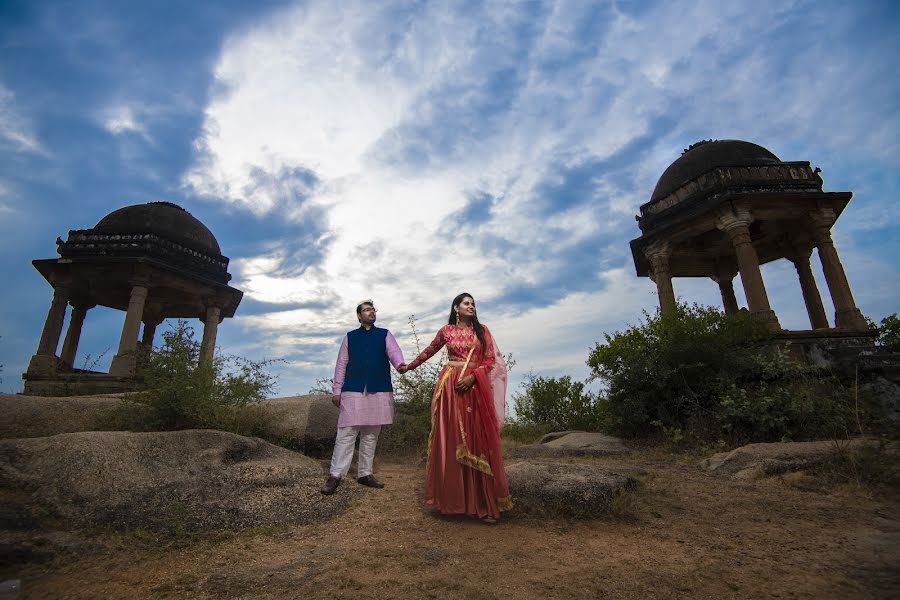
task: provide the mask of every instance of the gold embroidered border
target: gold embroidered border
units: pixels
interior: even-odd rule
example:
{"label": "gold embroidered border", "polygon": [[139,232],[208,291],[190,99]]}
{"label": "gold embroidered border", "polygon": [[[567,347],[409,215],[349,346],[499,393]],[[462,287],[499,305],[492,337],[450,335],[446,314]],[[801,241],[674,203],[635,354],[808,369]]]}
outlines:
{"label": "gold embroidered border", "polygon": [[429,433],[427,445],[427,457],[430,459],[436,413],[439,406],[439,399],[445,382],[453,370],[448,368],[439,381],[432,399],[431,426]]}
{"label": "gold embroidered border", "polygon": [[514,506],[511,496],[507,496],[505,497],[497,499],[497,503],[499,511],[503,512],[511,510]]}
{"label": "gold embroidered border", "polygon": [[459,446],[456,450],[456,458],[458,462],[493,477],[493,473],[489,462],[483,457],[476,456],[469,451],[465,446]]}

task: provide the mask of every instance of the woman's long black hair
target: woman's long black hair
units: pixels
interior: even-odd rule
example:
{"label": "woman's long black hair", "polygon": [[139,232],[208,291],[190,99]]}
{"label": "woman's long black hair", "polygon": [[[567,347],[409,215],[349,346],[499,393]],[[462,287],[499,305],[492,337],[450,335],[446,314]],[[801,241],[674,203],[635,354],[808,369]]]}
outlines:
{"label": "woman's long black hair", "polygon": [[[450,312],[448,322],[450,324],[457,324],[457,319],[456,308],[462,301],[466,297],[471,298],[474,303],[474,298],[470,293],[463,292],[456,296],[451,303]],[[487,347],[484,335],[484,330],[477,317],[477,306],[472,319],[473,329],[485,352]]]}

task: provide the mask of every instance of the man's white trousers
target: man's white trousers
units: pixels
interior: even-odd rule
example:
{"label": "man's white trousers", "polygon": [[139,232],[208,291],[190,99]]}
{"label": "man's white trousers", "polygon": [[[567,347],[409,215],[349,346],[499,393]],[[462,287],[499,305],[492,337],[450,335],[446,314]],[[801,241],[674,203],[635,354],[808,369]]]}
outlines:
{"label": "man's white trousers", "polygon": [[376,445],[380,431],[381,425],[373,426],[355,426],[338,428],[335,443],[330,469],[330,475],[341,478],[345,477],[350,468],[353,456],[355,442],[358,434],[360,438],[357,468],[358,478],[373,474],[373,464]]}

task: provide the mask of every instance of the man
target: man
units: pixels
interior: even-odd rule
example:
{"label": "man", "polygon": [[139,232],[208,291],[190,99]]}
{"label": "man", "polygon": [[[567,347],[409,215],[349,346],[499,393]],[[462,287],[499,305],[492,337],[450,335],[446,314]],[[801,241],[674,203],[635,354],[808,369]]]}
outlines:
{"label": "man", "polygon": [[397,370],[404,364],[403,355],[393,335],[386,329],[375,327],[376,310],[371,299],[357,303],[356,312],[361,327],[347,333],[343,339],[336,363],[333,387],[333,402],[340,409],[337,432],[329,476],[320,491],[327,495],[333,494],[349,470],[353,455],[356,438],[360,437],[357,475],[359,484],[374,488],[383,488],[384,484],[375,478],[372,471],[376,442],[382,426],[393,422],[393,403],[390,364]]}

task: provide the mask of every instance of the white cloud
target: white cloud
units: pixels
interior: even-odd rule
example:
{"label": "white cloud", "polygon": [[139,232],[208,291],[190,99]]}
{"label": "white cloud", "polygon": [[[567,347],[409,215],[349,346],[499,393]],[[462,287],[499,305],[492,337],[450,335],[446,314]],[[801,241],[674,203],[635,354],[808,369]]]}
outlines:
{"label": "white cloud", "polygon": [[14,94],[0,82],[0,144],[11,146],[14,151],[38,154],[47,154],[33,132],[30,120],[16,108]]}
{"label": "white cloud", "polygon": [[134,107],[127,104],[116,104],[106,108],[101,116],[101,122],[106,130],[115,135],[120,135],[126,133],[135,133],[146,137],[148,133],[145,125],[139,121]]}
{"label": "white cloud", "polygon": [[[395,318],[415,311],[436,327],[453,294],[464,288],[501,311],[518,304],[505,296],[511,288],[540,285],[568,267],[570,249],[597,239],[597,279],[518,315],[504,315],[494,324],[518,355],[539,357],[535,369],[554,369],[585,361],[587,339],[655,307],[654,284],[633,277],[633,270],[603,256],[606,245],[627,256],[627,239],[640,233],[630,216],[649,198],[658,176],[695,137],[740,137],[769,146],[802,138],[811,147],[838,148],[854,137],[862,151],[876,157],[879,144],[889,160],[896,160],[897,114],[888,114],[882,129],[867,126],[867,90],[878,77],[878,67],[860,68],[859,57],[875,52],[869,47],[843,59],[813,30],[794,27],[809,18],[807,4],[771,3],[764,8],[708,2],[652,4],[636,18],[613,6],[573,3],[460,5],[388,3],[312,2],[284,9],[227,39],[216,66],[214,90],[196,146],[196,159],[182,182],[194,192],[259,215],[274,213],[302,228],[323,214],[324,259],[296,274],[283,243],[274,239],[268,252],[233,259],[234,284],[254,300],[285,305],[327,299],[328,309],[305,308],[238,318],[247,326],[267,331],[269,346],[285,353],[315,346],[321,335],[348,328],[353,301],[371,295]],[[566,197],[565,176],[577,167],[623,156],[624,163],[593,175],[578,197]],[[456,216],[479,193],[493,198],[483,222],[460,221]],[[693,299],[717,304],[716,285],[708,281],[675,284]],[[520,328],[521,321],[536,321],[551,335]],[[816,51],[835,59],[822,68],[814,68]],[[822,120],[854,112],[825,129]],[[809,38],[799,44],[778,27]],[[547,198],[546,186],[557,186],[559,198]],[[848,80],[855,92],[841,97]],[[785,160],[816,158],[799,154]]]}

